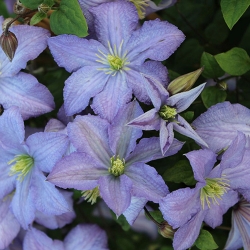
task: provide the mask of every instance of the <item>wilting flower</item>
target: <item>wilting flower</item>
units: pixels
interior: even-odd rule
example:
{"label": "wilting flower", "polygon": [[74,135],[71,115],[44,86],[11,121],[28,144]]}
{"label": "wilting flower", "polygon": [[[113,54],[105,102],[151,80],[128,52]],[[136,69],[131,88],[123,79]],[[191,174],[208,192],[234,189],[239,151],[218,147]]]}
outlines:
{"label": "wilting flower", "polygon": [[232,211],[232,223],[230,232],[226,243],[225,250],[232,250],[239,249],[243,247],[245,249],[250,249],[250,203],[245,200],[245,199],[241,198],[239,202],[235,205]]}
{"label": "wilting flower", "polygon": [[[168,189],[164,181],[154,168],[144,163],[163,157],[160,150],[158,138],[145,138],[140,140],[139,144],[135,143],[142,135],[141,130],[124,125],[130,120],[142,113],[141,109],[136,101],[126,105],[115,118],[111,126],[107,121],[96,116],[77,116],[74,121],[68,125],[69,137],[77,151],[59,161],[46,179],[60,187],[65,188],[73,188],[84,191],[91,190],[93,197],[88,196],[92,199],[96,199],[99,194],[110,208],[115,212],[117,216],[123,213],[130,205],[132,196],[140,197],[154,202],[158,202],[160,198],[166,196]],[[180,150],[183,144],[176,140],[169,149],[165,156],[173,155]]]}
{"label": "wilting flower", "polygon": [[36,133],[29,136],[24,142],[24,124],[17,107],[13,107],[5,111],[0,118],[0,168],[1,172],[0,185],[0,199],[13,192],[13,197],[10,206],[13,213],[23,228],[27,229],[29,225],[35,218],[35,214],[36,210],[49,215],[59,215],[70,211],[70,206],[62,194],[53,184],[46,182],[46,178],[44,174],[50,172],[54,165],[64,154],[68,146],[68,139],[66,135],[59,133]]}
{"label": "wilting flower", "polygon": [[[178,229],[174,235],[173,245],[174,249],[186,249],[192,246],[199,234],[201,226],[203,221],[210,226],[214,228],[222,223],[222,215],[238,201],[238,193],[234,190],[238,183],[239,178],[237,176],[227,175],[227,170],[233,168],[236,170],[239,164],[241,164],[240,160],[243,156],[245,150],[244,135],[241,132],[233,141],[231,145],[228,149],[228,153],[222,156],[221,163],[214,168],[213,167],[216,161],[216,154],[207,149],[189,152],[185,155],[189,160],[194,173],[194,177],[197,181],[195,188],[188,188],[180,189],[171,193],[160,201],[160,210],[162,211],[164,218],[174,229]],[[243,139],[243,147],[238,147]],[[229,158],[229,154],[234,155],[234,157]]]}
{"label": "wilting flower", "polygon": [[132,4],[124,1],[118,1],[104,4],[91,9],[95,19],[95,25],[98,41],[94,40],[89,40],[70,35],[62,35],[48,39],[49,47],[58,65],[63,67],[70,72],[75,72],[65,81],[64,95],[66,116],[72,115],[81,111],[89,104],[90,98],[94,97],[92,107],[101,117],[112,121],[119,109],[131,100],[132,92],[141,102],[150,102],[147,92],[144,86],[144,77],[141,73],[152,76],[163,84],[167,82],[167,72],[165,67],[159,62],[148,61],[144,63],[146,59],[161,61],[166,59],[174,52],[184,39],[183,33],[170,23],[157,20],[145,22],[141,28],[137,29],[138,21],[137,12]]}
{"label": "wilting flower", "polygon": [[206,147],[207,145],[197,134],[192,128],[186,120],[178,114],[188,108],[191,104],[198,96],[204,88],[205,84],[203,84],[195,88],[185,92],[179,93],[169,97],[169,93],[167,91],[160,83],[156,86],[157,80],[147,79],[149,80],[144,82],[149,95],[154,106],[154,108],[140,116],[129,122],[128,125],[145,130],[160,130],[160,144],[163,155],[168,150],[172,143],[174,139],[174,130],[180,133],[193,139],[198,143]]}
{"label": "wilting flower", "polygon": [[[21,69],[25,68],[28,61],[36,58],[47,46],[47,38],[51,35],[47,30],[37,27],[33,27],[26,25],[15,25],[9,29],[17,37],[18,45],[13,59],[10,63],[10,61],[1,48],[0,49],[0,103],[6,110],[12,106],[19,106],[23,118],[26,119],[33,116],[37,116],[44,113],[49,112],[54,108],[54,104],[53,97],[47,88],[38,82],[34,76],[20,71]],[[2,31],[1,27],[3,22],[3,17],[0,17],[0,34]]]}
{"label": "wilting flower", "polygon": [[107,243],[107,237],[105,232],[96,225],[92,225],[90,224],[86,225],[82,224],[79,224],[70,231],[66,236],[63,242],[58,240],[53,240],[46,235],[45,233],[38,230],[32,227],[26,234],[24,239],[23,250],[30,250],[39,249],[44,250],[48,249],[57,250],[87,250],[91,249],[96,250],[108,250]]}
{"label": "wilting flower", "polygon": [[222,102],[224,103],[219,103],[209,108],[206,112],[202,114],[194,121],[193,120],[192,126],[195,130],[198,135],[207,143],[210,149],[217,153],[222,150],[225,150],[231,143],[236,136],[238,131],[240,131],[247,135],[250,135],[250,128],[249,124],[250,110],[247,108],[239,104],[232,104],[228,102]]}

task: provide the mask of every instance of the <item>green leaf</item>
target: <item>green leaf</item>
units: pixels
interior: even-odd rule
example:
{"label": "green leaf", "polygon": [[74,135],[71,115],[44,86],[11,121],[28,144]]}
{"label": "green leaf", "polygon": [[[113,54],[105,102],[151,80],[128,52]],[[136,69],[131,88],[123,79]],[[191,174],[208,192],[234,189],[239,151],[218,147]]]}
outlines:
{"label": "green leaf", "polygon": [[188,111],[186,112],[181,114],[181,115],[186,121],[191,122],[194,116],[194,112],[192,111]]}
{"label": "green leaf", "polygon": [[[162,223],[160,222],[164,221],[164,219],[162,213],[159,211],[149,211],[150,214],[157,222]],[[145,212],[146,217],[148,217],[149,218],[146,213]]]}
{"label": "green leaf", "polygon": [[58,10],[52,13],[50,19],[50,25],[51,29],[56,35],[63,34],[71,34],[76,35],[79,37],[84,37],[88,35],[87,29],[88,29],[86,21],[79,4],[77,0],[70,0],[72,1],[65,0],[61,0],[60,6]]}
{"label": "green leaf", "polygon": [[43,0],[21,0],[22,4],[26,7],[32,10],[35,9],[37,9],[40,4],[43,3]]}
{"label": "green leaf", "polygon": [[247,53],[244,49],[235,47],[228,51],[227,52],[215,55],[214,57],[222,69],[226,72],[231,75],[239,76],[244,74],[245,73],[250,70],[250,59]]}
{"label": "green leaf", "polygon": [[217,78],[225,74],[224,73],[224,72],[219,65],[215,59],[214,56],[204,51],[201,57],[201,66],[205,67],[204,68],[202,75],[206,78],[213,78],[211,79]]}
{"label": "green leaf", "polygon": [[250,0],[221,0],[221,7],[222,13],[226,23],[230,30],[231,29],[234,28],[233,27],[244,13],[246,11],[250,4]]}
{"label": "green leaf", "polygon": [[196,241],[195,244],[196,247],[202,250],[210,250],[217,249],[218,247],[218,246],[214,240],[212,235],[206,230],[204,230],[202,229],[199,236]]}
{"label": "green leaf", "polygon": [[121,215],[117,218],[115,214],[111,209],[110,211],[114,220],[121,226],[124,231],[128,231],[130,228],[130,226],[126,219],[124,215]]}
{"label": "green leaf", "polygon": [[201,94],[201,97],[204,104],[206,108],[208,108],[220,102],[222,102],[226,100],[227,94],[225,91],[218,88],[214,86],[210,86],[210,87],[205,88]]}
{"label": "green leaf", "polygon": [[167,169],[163,175],[163,179],[166,181],[174,182],[176,183],[180,183],[182,182],[186,184],[191,186],[195,184],[196,182],[194,179],[192,169],[188,161],[189,160],[180,160],[173,166],[171,168]]}
{"label": "green leaf", "polygon": [[38,23],[43,19],[46,18],[47,15],[43,12],[38,12],[34,15],[33,15],[30,21],[30,25],[34,25]]}

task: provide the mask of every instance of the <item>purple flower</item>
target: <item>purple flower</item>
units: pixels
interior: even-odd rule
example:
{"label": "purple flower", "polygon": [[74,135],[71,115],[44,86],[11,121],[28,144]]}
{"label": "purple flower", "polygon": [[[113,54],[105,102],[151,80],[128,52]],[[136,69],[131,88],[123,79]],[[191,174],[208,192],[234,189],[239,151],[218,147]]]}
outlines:
{"label": "purple flower", "polygon": [[226,243],[225,250],[232,250],[239,249],[243,247],[245,249],[250,249],[250,204],[245,199],[241,198],[241,199],[234,207],[232,211],[232,226]]}
{"label": "purple flower", "polygon": [[156,84],[157,80],[145,75],[148,80],[144,82],[150,98],[154,106],[154,108],[140,116],[129,122],[128,125],[145,130],[160,130],[160,145],[163,155],[168,150],[172,143],[174,139],[174,130],[182,134],[195,140],[197,143],[206,147],[207,145],[197,134],[192,128],[186,120],[178,114],[188,108],[195,99],[196,99],[203,89],[205,85],[205,83],[195,88],[185,92],[179,93],[169,97],[169,93],[160,83]]}
{"label": "purple flower", "polygon": [[148,94],[144,86],[144,78],[141,73],[146,72],[157,80],[166,84],[167,78],[167,72],[165,67],[159,62],[148,61],[144,63],[146,59],[161,61],[166,59],[174,52],[184,39],[183,33],[171,24],[157,20],[145,22],[141,28],[137,29],[138,21],[137,13],[133,5],[127,2],[120,1],[103,4],[91,10],[95,18],[95,27],[98,40],[88,40],[69,35],[63,35],[51,38],[48,41],[50,49],[58,65],[63,67],[70,72],[75,72],[65,81],[64,95],[66,116],[72,115],[79,112],[88,106],[90,98],[94,97],[92,107],[101,117],[112,121],[119,109],[131,100],[132,92],[141,102],[149,102]]}
{"label": "purple flower", "polygon": [[[192,246],[199,234],[202,222],[205,221],[205,223],[214,228],[222,223],[222,215],[232,206],[238,201],[238,193],[233,190],[235,186],[234,180],[236,180],[229,175],[225,174],[229,168],[237,168],[237,164],[244,154],[245,143],[243,147],[238,147],[244,135],[240,133],[228,149],[228,154],[223,155],[222,159],[220,164],[213,168],[216,161],[216,154],[207,149],[189,152],[185,155],[189,160],[194,173],[194,177],[197,181],[196,187],[192,189],[188,188],[180,189],[171,193],[160,201],[160,210],[162,211],[164,218],[174,229],[178,229],[174,236],[173,245],[174,249],[186,249]],[[234,157],[229,158],[229,154],[232,154],[233,151]]]}
{"label": "purple flower", "polygon": [[237,131],[240,131],[247,135],[250,135],[250,128],[249,124],[250,110],[243,106],[239,104],[232,104],[228,102],[222,102],[224,103],[219,103],[209,108],[206,112],[202,114],[192,123],[192,127],[194,127],[197,134],[208,144],[209,148],[215,152],[218,152],[224,149],[224,150],[230,145],[233,140],[237,135]]}
{"label": "purple flower", "polygon": [[44,233],[32,227],[26,234],[24,239],[23,250],[32,250],[36,249],[45,250],[49,249],[54,250],[73,250],[71,249],[78,250],[108,250],[107,245],[107,237],[105,232],[96,225],[87,225],[79,224],[68,233],[63,242],[58,240],[53,240]]}
{"label": "purple flower", "polygon": [[3,113],[0,117],[0,168],[1,172],[0,185],[0,199],[14,191],[13,197],[10,206],[15,216],[23,228],[27,229],[29,224],[35,219],[35,214],[36,210],[51,215],[59,215],[70,211],[70,206],[62,194],[53,184],[46,182],[46,178],[44,174],[50,172],[54,165],[64,154],[68,146],[68,140],[67,136],[59,133],[36,133],[31,135],[24,142],[24,134],[25,134],[23,121],[17,107],[12,107]]}
{"label": "purple flower", "polygon": [[[85,193],[93,202],[99,194],[106,203],[118,216],[124,212],[130,205],[132,196],[140,197],[154,202],[158,202],[160,198],[164,196],[168,193],[168,189],[163,180],[156,170],[145,163],[163,157],[160,150],[158,138],[149,138],[141,139],[138,145],[136,142],[142,135],[141,130],[135,129],[124,125],[130,120],[142,113],[141,109],[136,101],[126,105],[116,117],[111,125],[107,121],[96,116],[77,116],[74,121],[68,125],[69,135],[71,141],[77,150],[77,152],[63,158],[53,169],[47,179],[56,185],[63,188],[74,188],[80,190],[90,190]],[[165,156],[173,155],[181,149],[182,143],[175,141]]]}
{"label": "purple flower", "polygon": [[[27,119],[33,116],[37,116],[50,111],[54,109],[54,104],[53,97],[46,87],[38,82],[36,78],[29,74],[19,71],[24,68],[25,68],[28,61],[36,58],[47,46],[47,39],[51,34],[46,30],[38,27],[34,27],[26,25],[17,25],[10,28],[10,29],[16,36],[18,40],[18,46],[13,59],[11,63],[1,48],[0,49],[0,103],[6,110],[12,106],[19,106],[23,119]],[[2,32],[1,25],[2,27],[3,17],[0,17],[0,33]]]}
{"label": "purple flower", "polygon": [[13,9],[14,3],[17,1],[15,0],[4,0],[5,3],[8,11],[9,13],[13,13]]}

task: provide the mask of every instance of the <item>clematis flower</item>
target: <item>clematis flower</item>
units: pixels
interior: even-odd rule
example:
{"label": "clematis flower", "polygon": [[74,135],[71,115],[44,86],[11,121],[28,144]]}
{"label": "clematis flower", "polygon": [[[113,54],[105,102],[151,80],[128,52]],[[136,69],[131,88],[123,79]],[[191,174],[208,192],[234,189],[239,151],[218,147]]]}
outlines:
{"label": "clematis flower", "polygon": [[226,243],[225,250],[232,250],[239,249],[243,247],[245,249],[250,249],[250,204],[243,198],[241,198],[239,202],[235,205],[232,211],[232,223],[228,238]]}
{"label": "clematis flower", "polygon": [[[136,146],[136,142],[142,135],[141,130],[135,129],[124,125],[130,120],[142,113],[141,109],[136,101],[135,101],[123,107],[110,126],[107,121],[96,116],[77,116],[74,121],[68,125],[69,137],[77,151],[59,161],[46,179],[59,187],[66,188],[74,188],[80,190],[86,191],[88,196],[94,202],[99,194],[109,207],[114,211],[117,216],[121,215],[131,204],[131,197],[134,196],[152,201],[157,202],[168,193],[168,188],[162,178],[153,167],[144,163],[163,157],[160,150],[158,138],[143,138]],[[165,156],[173,155],[180,150],[183,144],[175,140]]]}
{"label": "clematis flower", "polygon": [[[18,46],[13,59],[11,62],[0,47],[0,103],[6,110],[12,106],[19,106],[23,119],[27,119],[36,116],[52,111],[54,107],[53,97],[49,91],[44,85],[40,84],[34,76],[20,71],[21,69],[25,68],[28,61],[36,58],[47,46],[47,38],[51,35],[48,31],[42,28],[25,25],[17,25],[10,28],[10,31],[14,33],[18,41]],[[2,31],[3,17],[0,17],[0,34]]]}
{"label": "clematis flower", "polygon": [[224,103],[219,103],[211,107],[204,113],[194,120],[192,124],[196,132],[208,145],[210,149],[217,153],[218,152],[226,149],[237,135],[237,131],[240,131],[247,135],[250,135],[249,119],[250,113],[249,109],[239,104],[232,104],[229,102],[222,102]]}
{"label": "clematis flower", "polygon": [[[159,83],[156,86],[157,80],[150,79],[144,82],[149,96],[154,106],[154,108],[131,121],[127,124],[144,130],[160,130],[160,145],[163,156],[169,148],[173,142],[174,138],[174,130],[182,134],[195,140],[199,144],[205,147],[208,145],[203,141],[192,128],[186,120],[178,114],[188,108],[195,99],[196,99],[203,89],[205,85],[205,83],[195,88],[188,91],[176,94],[169,97],[168,91]],[[146,76],[147,78],[150,76]]]}
{"label": "clematis flower", "polygon": [[[234,190],[237,184],[238,178],[232,178],[232,176],[225,174],[228,169],[233,168],[237,169],[237,165],[244,154],[245,143],[243,147],[238,147],[240,144],[244,135],[240,132],[228,149],[228,153],[222,156],[221,163],[214,168],[213,167],[216,161],[216,154],[207,149],[200,150],[187,153],[186,156],[189,160],[194,173],[194,178],[198,181],[194,189],[186,188],[177,190],[164,197],[160,202],[160,210],[162,211],[164,218],[174,229],[179,229],[174,233],[173,247],[178,250],[190,248],[197,238],[203,221],[210,226],[214,228],[222,223],[222,215],[231,207],[238,202],[238,192]],[[233,158],[228,158],[229,154],[234,154]]]}
{"label": "clematis flower", "polygon": [[53,240],[50,238],[43,232],[32,227],[26,234],[24,239],[23,250],[32,250],[36,249],[45,250],[49,249],[54,250],[73,250],[71,249],[78,250],[108,250],[107,243],[107,237],[105,232],[100,228],[96,225],[90,225],[79,224],[70,231],[65,238],[64,242],[57,240]]}
{"label": "clematis flower", "polygon": [[54,165],[64,154],[68,146],[68,136],[58,133],[36,133],[29,136],[24,142],[24,124],[18,109],[19,108],[13,107],[3,113],[0,117],[0,168],[1,172],[0,185],[0,199],[13,192],[13,197],[10,206],[13,213],[23,228],[27,229],[29,225],[35,218],[35,212],[37,210],[50,215],[59,215],[70,211],[70,206],[62,194],[53,184],[46,182],[46,178],[44,174],[50,172]]}
{"label": "clematis flower", "polygon": [[183,33],[170,23],[157,20],[145,22],[141,28],[137,29],[138,21],[138,17],[135,7],[130,3],[122,1],[106,3],[91,9],[95,19],[95,28],[98,41],[94,40],[89,40],[70,35],[62,35],[48,39],[49,47],[54,58],[58,65],[73,73],[65,82],[64,93],[65,109],[67,117],[68,116],[78,113],[88,106],[90,98],[94,97],[92,107],[96,113],[102,117],[111,121],[118,112],[120,108],[130,101],[133,93],[141,102],[150,102],[148,95],[144,86],[144,77],[140,74],[145,71],[163,84],[166,84],[167,78],[167,70],[160,62],[150,61],[144,63],[146,59],[161,61],[166,59],[174,52],[184,39]]}
{"label": "clematis flower", "polygon": [[9,13],[13,13],[13,9],[14,3],[17,1],[15,0],[4,0],[5,3],[8,11]]}

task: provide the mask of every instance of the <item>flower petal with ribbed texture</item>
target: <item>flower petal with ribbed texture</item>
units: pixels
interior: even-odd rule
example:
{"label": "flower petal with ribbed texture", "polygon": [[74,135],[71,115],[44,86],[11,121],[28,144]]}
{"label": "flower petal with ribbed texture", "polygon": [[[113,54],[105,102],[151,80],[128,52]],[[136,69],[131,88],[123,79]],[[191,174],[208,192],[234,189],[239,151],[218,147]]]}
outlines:
{"label": "flower petal with ribbed texture", "polygon": [[118,176],[120,177],[115,177],[111,175],[107,176],[103,176],[98,180],[99,186],[100,194],[110,209],[112,209],[114,213],[118,216],[120,216],[129,206],[131,202],[132,182],[130,178],[123,174],[124,175]]}
{"label": "flower petal with ribbed texture", "polygon": [[47,88],[43,85],[38,82],[36,78],[29,74],[21,72],[15,76],[9,77],[0,77],[0,102],[6,110],[12,106],[18,106],[23,118],[26,119],[46,113],[52,111],[54,107],[54,102],[53,97]]}

